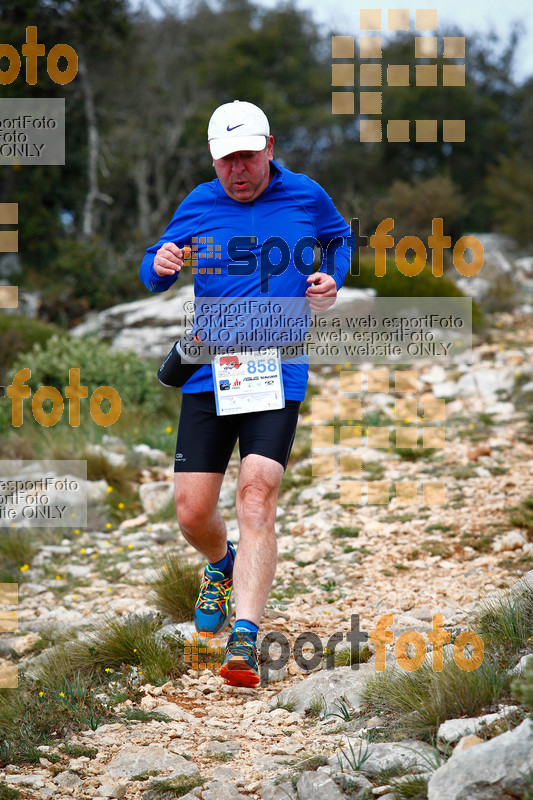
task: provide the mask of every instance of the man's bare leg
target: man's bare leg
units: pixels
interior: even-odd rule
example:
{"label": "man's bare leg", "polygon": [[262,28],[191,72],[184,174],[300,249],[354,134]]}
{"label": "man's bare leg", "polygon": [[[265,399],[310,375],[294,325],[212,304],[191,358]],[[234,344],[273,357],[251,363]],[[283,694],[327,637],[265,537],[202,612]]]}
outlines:
{"label": "man's bare leg", "polygon": [[213,563],[223,559],[227,551],[226,525],[217,508],[218,499],[224,475],[220,473],[184,472],[175,474],[175,498],[178,521],[184,537],[192,546],[204,555],[209,562]]}
{"label": "man's bare leg", "polygon": [[240,535],[233,576],[236,613],[236,619],[247,619],[259,626],[260,620],[267,601],[276,570],[277,550],[275,531],[275,522],[279,487],[284,471],[283,466],[275,460],[256,454],[250,454],[242,460],[236,498],[236,506]]}

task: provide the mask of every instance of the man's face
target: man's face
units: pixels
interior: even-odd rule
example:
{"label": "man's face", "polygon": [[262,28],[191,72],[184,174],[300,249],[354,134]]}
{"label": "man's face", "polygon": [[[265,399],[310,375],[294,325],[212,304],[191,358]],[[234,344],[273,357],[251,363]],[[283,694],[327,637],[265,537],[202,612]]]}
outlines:
{"label": "man's face", "polygon": [[228,196],[240,202],[250,202],[256,199],[268,186],[270,179],[270,162],[273,158],[273,144],[274,140],[271,135],[264,150],[260,151],[238,151],[219,159],[213,160],[213,164],[218,178]]}

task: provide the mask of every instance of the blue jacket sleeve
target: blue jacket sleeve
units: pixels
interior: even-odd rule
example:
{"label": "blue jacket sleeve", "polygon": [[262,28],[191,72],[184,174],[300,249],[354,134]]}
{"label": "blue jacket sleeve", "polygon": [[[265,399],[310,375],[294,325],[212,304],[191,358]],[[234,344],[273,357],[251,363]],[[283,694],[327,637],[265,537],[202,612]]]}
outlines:
{"label": "blue jacket sleeve", "polygon": [[199,186],[185,198],[176,210],[170,222],[158,242],[147,249],[140,268],[140,278],[143,284],[152,292],[164,292],[177,280],[179,273],[168,276],[159,276],[155,271],[153,265],[156,252],[165,242],[174,242],[180,249],[185,245],[191,246],[191,240],[197,227],[198,222],[210,209],[214,202],[212,194],[205,195],[206,190],[203,186]]}
{"label": "blue jacket sleeve", "polygon": [[342,286],[351,263],[352,250],[348,242],[351,232],[349,226],[336,208],[331,198],[319,184],[315,184],[316,188],[316,215],[317,237],[324,250],[324,260],[319,270],[333,275],[338,290]]}

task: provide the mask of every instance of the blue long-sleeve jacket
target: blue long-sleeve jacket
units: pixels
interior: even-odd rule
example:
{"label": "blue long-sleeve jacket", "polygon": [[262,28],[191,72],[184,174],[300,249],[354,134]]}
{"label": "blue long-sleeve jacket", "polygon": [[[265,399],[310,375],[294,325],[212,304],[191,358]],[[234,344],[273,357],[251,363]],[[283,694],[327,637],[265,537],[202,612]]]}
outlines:
{"label": "blue long-sleeve jacket", "polygon": [[[181,203],[159,241],[147,249],[140,268],[140,278],[151,292],[165,292],[176,280],[179,273],[165,277],[158,276],[153,267],[155,253],[165,242],[174,242],[178,247],[191,246],[198,255],[194,285],[195,297],[304,297],[309,284],[306,279],[313,269],[310,265],[306,274],[295,266],[293,254],[296,244],[304,237],[315,237],[322,246],[324,255],[320,269],[333,275],[338,289],[342,285],[350,264],[351,250],[348,242],[351,229],[336,209],[330,197],[319,184],[305,175],[293,172],[271,161],[272,179],[264,191],[253,202],[243,203],[229,198],[218,179],[198,185]],[[285,399],[304,400],[309,367],[303,363],[282,363]],[[287,243],[290,256],[288,265],[281,274],[271,274],[276,268],[261,268],[261,253],[263,244],[273,236],[280,237]],[[214,390],[211,366],[206,363],[189,379],[181,390],[186,393]],[[247,237],[246,251],[236,251],[234,237]],[[235,261],[242,261],[241,272],[250,272],[255,258],[257,267],[252,274],[234,274],[240,270]],[[275,255],[270,255],[273,262],[277,260]]]}

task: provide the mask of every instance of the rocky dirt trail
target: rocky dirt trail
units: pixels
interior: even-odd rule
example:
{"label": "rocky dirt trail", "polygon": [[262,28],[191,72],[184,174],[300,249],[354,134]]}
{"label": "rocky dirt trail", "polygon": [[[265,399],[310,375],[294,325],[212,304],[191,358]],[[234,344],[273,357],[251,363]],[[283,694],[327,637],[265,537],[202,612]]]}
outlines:
{"label": "rocky dirt trail", "polygon": [[[533,332],[528,318],[500,314],[488,341],[473,348],[473,364],[457,363],[445,369],[430,363],[418,365],[418,399],[432,396],[446,398],[446,443],[444,449],[430,458],[408,460],[391,449],[366,449],[363,459],[363,480],[446,481],[446,505],[340,505],[338,476],[310,477],[311,453],[293,463],[278,513],[279,568],[260,633],[281,632],[292,646],[302,632],[316,633],[324,645],[333,633],[347,634],[352,615],[359,615],[361,630],[373,630],[382,614],[394,613],[393,632],[431,630],[433,614],[442,613],[445,627],[461,626],[471,605],[492,592],[509,587],[533,565],[533,546],[524,531],[510,523],[510,513],[533,489],[533,424],[526,418],[533,385]],[[322,694],[331,710],[339,698],[348,696],[355,711],[361,706],[356,688],[366,671],[374,669],[372,660],[360,669],[319,670],[307,677],[291,655],[285,667],[270,674],[271,682],[254,690],[225,686],[215,670],[191,671],[161,687],[142,685],[141,708],[166,714],[171,720],[106,724],[77,734],[72,741],[98,749],[95,758],[73,757],[66,769],[54,776],[44,747],[42,763],[33,767],[7,766],[0,777],[29,798],[64,797],[109,797],[150,800],[167,796],[155,793],[148,780],[132,779],[148,770],[158,770],[157,779],[200,775],[207,782],[183,796],[207,800],[313,798],[339,800],[347,795],[330,779],[335,766],[317,768],[316,756],[333,757],[355,729],[380,725],[368,712],[359,722],[343,722],[340,715],[322,719],[305,712],[305,706]],[[24,658],[41,631],[52,625],[83,632],[103,612],[121,615],[155,610],[148,587],[153,565],[176,540],[184,557],[198,561],[197,554],[181,540],[176,522],[151,523],[146,513],[110,531],[82,531],[75,539],[42,548],[20,592],[19,633],[3,645],[2,656],[12,647]],[[238,543],[233,500],[238,463],[233,456],[224,487],[222,505],[231,538]],[[364,407],[394,422],[394,394],[363,395]],[[315,373],[312,379],[321,396],[339,397],[339,375],[325,371]],[[144,487],[170,481],[173,473],[163,460],[144,472]],[[363,776],[352,775],[352,798],[372,787]],[[69,586],[59,599],[51,576],[55,570]],[[309,437],[312,422],[309,413],[302,418],[299,437]],[[292,784],[288,777],[304,771],[304,777]],[[178,629],[187,636],[191,629],[186,623]],[[149,506],[151,490],[144,488],[145,501]]]}

